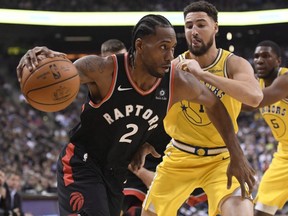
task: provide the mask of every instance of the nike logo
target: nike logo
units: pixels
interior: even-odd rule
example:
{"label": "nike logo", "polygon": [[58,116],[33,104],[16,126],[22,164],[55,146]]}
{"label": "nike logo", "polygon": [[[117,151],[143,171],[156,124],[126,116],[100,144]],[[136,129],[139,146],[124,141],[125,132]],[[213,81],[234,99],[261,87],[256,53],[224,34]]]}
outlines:
{"label": "nike logo", "polygon": [[134,88],[124,88],[120,86],[122,85],[118,86],[118,90],[117,88],[118,91],[123,91],[132,90]]}

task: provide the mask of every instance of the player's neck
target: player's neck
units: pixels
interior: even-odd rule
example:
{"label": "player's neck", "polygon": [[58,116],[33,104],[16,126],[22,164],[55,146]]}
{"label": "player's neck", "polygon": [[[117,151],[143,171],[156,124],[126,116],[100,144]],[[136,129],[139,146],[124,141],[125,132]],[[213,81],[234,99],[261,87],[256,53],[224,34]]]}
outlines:
{"label": "player's neck", "polygon": [[275,68],[274,68],[268,76],[264,78],[265,85],[266,87],[270,86],[277,77],[278,77],[279,67]]}
{"label": "player's neck", "polygon": [[129,67],[129,71],[130,77],[133,83],[137,85],[138,87],[144,91],[150,90],[155,84],[158,80],[158,78],[148,73],[147,71],[136,64],[134,67]]}
{"label": "player's neck", "polygon": [[190,56],[188,56],[192,59],[198,60],[197,61],[201,67],[202,68],[204,68],[210,65],[214,62],[217,57],[219,51],[220,50],[215,47],[211,47],[207,52],[202,55],[198,56],[193,55],[191,52],[189,52]]}

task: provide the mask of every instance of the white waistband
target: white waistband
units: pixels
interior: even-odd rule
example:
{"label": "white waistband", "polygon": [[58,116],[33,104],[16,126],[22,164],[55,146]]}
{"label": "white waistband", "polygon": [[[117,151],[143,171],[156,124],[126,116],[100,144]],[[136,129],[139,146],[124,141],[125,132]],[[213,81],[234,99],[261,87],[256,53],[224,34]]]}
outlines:
{"label": "white waistband", "polygon": [[182,143],[173,139],[171,141],[173,146],[183,151],[193,154],[201,156],[210,156],[219,154],[225,152],[226,152],[229,150],[225,147],[211,148],[207,148],[194,146],[187,144]]}

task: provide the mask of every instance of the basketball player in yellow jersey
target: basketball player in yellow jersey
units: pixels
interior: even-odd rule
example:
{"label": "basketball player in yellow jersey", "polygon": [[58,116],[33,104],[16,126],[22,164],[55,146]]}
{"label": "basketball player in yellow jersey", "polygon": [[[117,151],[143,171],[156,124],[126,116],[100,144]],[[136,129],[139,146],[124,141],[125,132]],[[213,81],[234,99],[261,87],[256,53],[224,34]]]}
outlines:
{"label": "basketball player in yellow jersey", "polygon": [[[224,143],[220,135],[209,119],[204,106],[184,100],[173,105],[164,119],[164,123],[167,134],[173,138],[166,150],[162,161],[157,168],[156,174],[145,200],[143,207],[142,215],[175,216],[178,208],[195,188],[202,187],[208,196],[209,216],[214,216],[218,214],[222,216],[253,216],[253,203],[250,195],[255,179],[250,182],[246,182],[246,189],[243,180],[232,177],[228,174],[232,169],[236,157],[245,157],[240,148],[241,155],[236,155],[234,151],[238,146],[232,148]],[[263,96],[260,86],[254,76],[253,69],[248,61],[225,50],[216,48],[215,36],[218,31],[217,10],[212,4],[204,1],[198,1],[190,4],[184,9],[185,27],[185,34],[189,49],[172,62],[179,67],[193,74],[200,80],[222,101],[229,113],[234,125],[235,135],[238,129],[236,120],[241,110],[241,102],[256,108],[261,101]]]}
{"label": "basketball player in yellow jersey", "polygon": [[[255,200],[255,216],[268,216],[275,215],[277,209],[281,209],[288,200],[288,68],[280,67],[281,61],[281,49],[274,41],[261,41],[256,47],[254,54],[254,62],[255,70],[259,79],[260,84],[263,89],[264,98],[258,107],[263,117],[271,129],[274,136],[278,143],[278,148],[268,169],[264,174],[261,180]],[[242,110],[251,110],[252,108],[243,104]]]}

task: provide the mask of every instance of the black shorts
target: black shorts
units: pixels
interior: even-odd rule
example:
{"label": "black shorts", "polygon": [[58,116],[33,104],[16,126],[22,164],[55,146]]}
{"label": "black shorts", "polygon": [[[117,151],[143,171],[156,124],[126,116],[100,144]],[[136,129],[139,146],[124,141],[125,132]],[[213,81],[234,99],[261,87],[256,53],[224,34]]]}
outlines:
{"label": "black shorts", "polygon": [[123,200],[123,185],[127,168],[117,169],[117,170],[110,168],[101,169],[89,156],[86,152],[71,143],[70,142],[62,151],[59,157],[57,168],[57,182],[60,216],[76,215],[103,216],[119,216]]}

